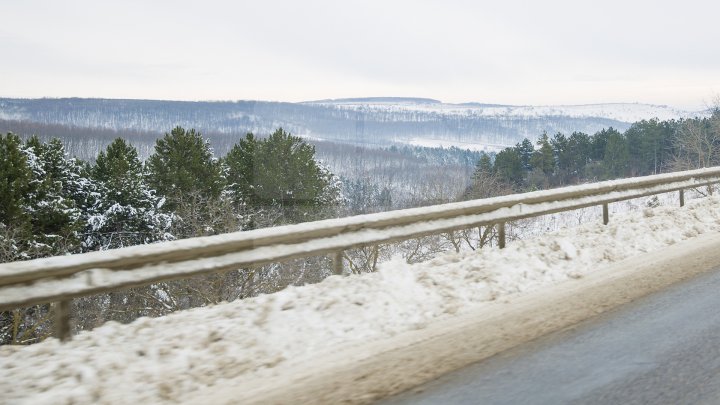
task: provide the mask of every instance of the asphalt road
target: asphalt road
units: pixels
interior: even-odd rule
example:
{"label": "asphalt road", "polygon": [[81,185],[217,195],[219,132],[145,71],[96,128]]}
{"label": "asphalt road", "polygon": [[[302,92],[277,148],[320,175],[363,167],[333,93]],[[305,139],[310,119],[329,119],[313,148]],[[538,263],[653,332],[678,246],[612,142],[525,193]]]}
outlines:
{"label": "asphalt road", "polygon": [[505,352],[477,364],[449,374],[406,393],[384,400],[382,404],[675,404],[720,404],[720,268],[674,286],[577,325],[571,329],[548,335],[534,342]]}

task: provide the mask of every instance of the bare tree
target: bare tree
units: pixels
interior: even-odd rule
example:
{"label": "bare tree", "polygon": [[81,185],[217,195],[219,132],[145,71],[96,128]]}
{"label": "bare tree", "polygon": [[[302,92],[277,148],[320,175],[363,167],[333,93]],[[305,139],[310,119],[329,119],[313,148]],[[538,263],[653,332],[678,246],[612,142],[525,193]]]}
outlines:
{"label": "bare tree", "polygon": [[673,148],[674,154],[672,164],[673,170],[686,170],[710,167],[720,163],[720,95],[714,100],[714,105],[709,108],[711,115],[707,118],[698,118],[683,120],[673,140]]}

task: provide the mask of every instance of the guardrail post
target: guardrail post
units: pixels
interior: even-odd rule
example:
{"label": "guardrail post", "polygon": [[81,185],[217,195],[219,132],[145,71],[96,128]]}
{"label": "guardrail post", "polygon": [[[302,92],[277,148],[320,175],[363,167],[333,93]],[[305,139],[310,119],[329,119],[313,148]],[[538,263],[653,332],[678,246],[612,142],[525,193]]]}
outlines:
{"label": "guardrail post", "polygon": [[505,222],[501,222],[499,223],[498,224],[498,245],[500,249],[504,249],[506,244]]}
{"label": "guardrail post", "polygon": [[684,194],[684,189],[680,189],[682,190],[679,190],[679,199],[680,207],[683,207],[685,203]]}
{"label": "guardrail post", "polygon": [[337,275],[341,275],[344,273],[343,256],[343,251],[338,251],[334,253],[333,258],[333,274]]}
{"label": "guardrail post", "polygon": [[609,223],[609,213],[608,204],[606,203],[602,205],[603,209],[603,224],[606,225]]}
{"label": "guardrail post", "polygon": [[66,341],[70,340],[71,336],[70,319],[71,300],[65,300],[54,303],[55,319],[55,331],[56,337],[62,341]]}

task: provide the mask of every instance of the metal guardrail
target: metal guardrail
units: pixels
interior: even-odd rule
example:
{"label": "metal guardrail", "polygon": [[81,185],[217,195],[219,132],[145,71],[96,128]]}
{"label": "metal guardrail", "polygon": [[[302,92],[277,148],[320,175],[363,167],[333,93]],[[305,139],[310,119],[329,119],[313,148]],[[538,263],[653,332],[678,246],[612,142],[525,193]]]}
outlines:
{"label": "metal guardrail", "polygon": [[60,339],[69,338],[69,302],[74,298],[160,282],[297,258],[326,254],[333,254],[335,274],[342,274],[342,252],[347,249],[398,241],[445,232],[485,225],[498,225],[499,247],[505,247],[505,222],[598,205],[603,206],[603,224],[609,221],[608,203],[664,193],[680,191],[680,206],[684,205],[684,190],[720,183],[720,167],[602,182],[492,198],[319,221],[110,250],[0,264],[0,311],[49,302],[56,302],[56,326]]}

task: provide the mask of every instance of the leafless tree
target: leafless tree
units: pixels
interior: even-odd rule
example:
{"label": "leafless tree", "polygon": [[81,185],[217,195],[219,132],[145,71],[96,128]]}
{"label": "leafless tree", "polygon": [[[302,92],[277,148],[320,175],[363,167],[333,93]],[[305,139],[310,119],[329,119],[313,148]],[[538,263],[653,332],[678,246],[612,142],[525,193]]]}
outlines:
{"label": "leafless tree", "polygon": [[720,162],[720,96],[714,100],[714,105],[709,108],[711,115],[707,118],[698,118],[683,120],[673,140],[673,146],[674,154],[672,164],[673,170],[685,170],[709,167],[716,165]]}

